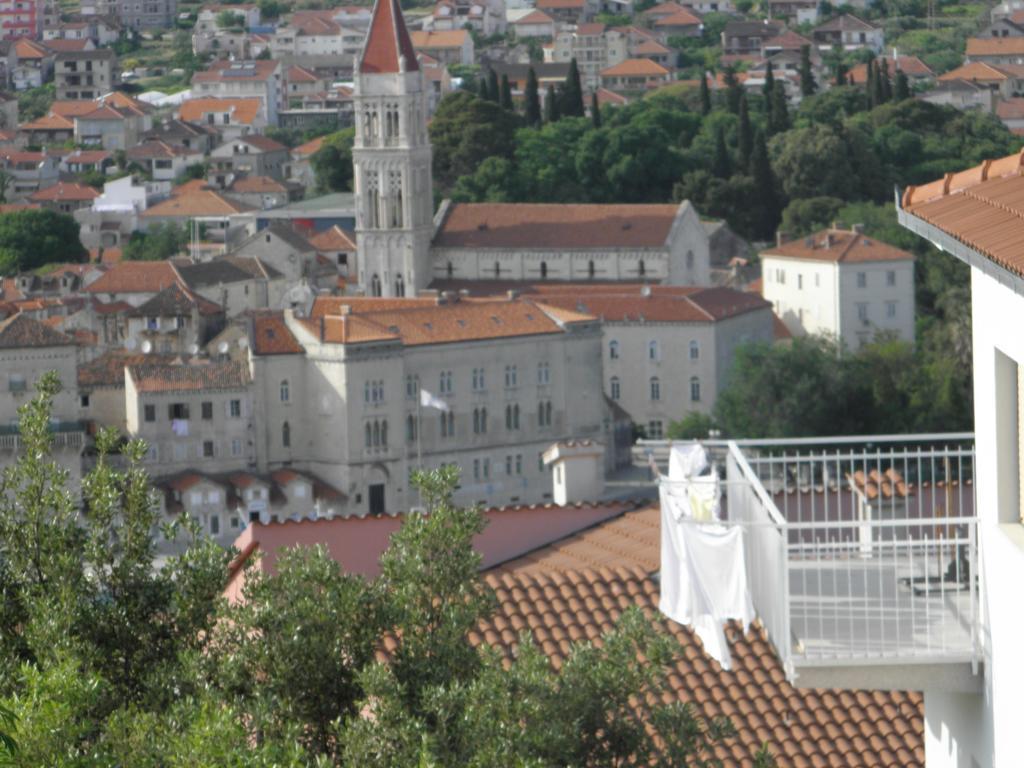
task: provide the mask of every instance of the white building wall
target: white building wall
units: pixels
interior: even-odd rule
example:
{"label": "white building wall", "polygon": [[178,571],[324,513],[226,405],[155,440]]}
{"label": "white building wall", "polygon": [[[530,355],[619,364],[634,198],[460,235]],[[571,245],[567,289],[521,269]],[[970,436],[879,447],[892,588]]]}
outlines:
{"label": "white building wall", "polygon": [[763,294],[792,334],[799,336],[810,334],[818,334],[839,337],[838,291],[837,263],[786,258],[770,255],[762,255]]}

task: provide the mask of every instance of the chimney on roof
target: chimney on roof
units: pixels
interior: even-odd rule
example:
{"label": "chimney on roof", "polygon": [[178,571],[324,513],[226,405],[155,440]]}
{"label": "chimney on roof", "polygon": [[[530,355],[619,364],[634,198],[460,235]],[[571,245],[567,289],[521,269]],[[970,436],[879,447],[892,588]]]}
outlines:
{"label": "chimney on roof", "polygon": [[347,316],[347,315],[351,314],[351,305],[347,304],[342,304],[339,308],[339,314],[343,316]]}
{"label": "chimney on roof", "polygon": [[856,223],[852,225],[851,230],[856,234],[864,234],[864,223]]}
{"label": "chimney on roof", "polygon": [[789,242],[790,238],[789,234],[784,231],[780,229],[776,233],[776,247],[780,247]]}
{"label": "chimney on roof", "polygon": [[830,249],[833,243],[833,235],[832,231],[826,232],[825,240],[824,244],[827,249]]}
{"label": "chimney on roof", "polygon": [[650,285],[645,284],[641,288],[640,295],[645,298],[649,298],[652,292]]}
{"label": "chimney on roof", "polygon": [[459,302],[459,294],[454,291],[443,291],[440,296],[439,304],[455,304]]}
{"label": "chimney on roof", "polygon": [[506,292],[507,298],[510,301],[517,300],[520,294],[519,290],[515,289],[511,289]]}

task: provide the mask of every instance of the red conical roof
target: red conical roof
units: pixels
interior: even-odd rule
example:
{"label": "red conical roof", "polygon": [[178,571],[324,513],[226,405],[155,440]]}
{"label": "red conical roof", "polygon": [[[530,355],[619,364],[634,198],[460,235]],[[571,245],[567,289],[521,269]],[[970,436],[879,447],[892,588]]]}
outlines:
{"label": "red conical roof", "polygon": [[[403,71],[414,71],[419,69],[415,51],[407,30],[398,0],[376,0],[368,33],[359,67],[360,73],[397,73]],[[404,67],[400,66],[400,58],[404,58]]]}

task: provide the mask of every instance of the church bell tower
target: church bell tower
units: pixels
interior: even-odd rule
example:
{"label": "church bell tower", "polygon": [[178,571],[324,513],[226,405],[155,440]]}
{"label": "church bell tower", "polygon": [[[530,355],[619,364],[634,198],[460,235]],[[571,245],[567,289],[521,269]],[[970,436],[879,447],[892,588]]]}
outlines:
{"label": "church bell tower", "polygon": [[353,151],[354,186],[356,205],[357,279],[366,296],[413,296],[430,281],[429,251],[432,234],[433,194],[431,172],[431,151],[426,128],[427,96],[422,75],[405,23],[398,0],[376,0],[367,37],[356,65],[354,103],[356,129]]}

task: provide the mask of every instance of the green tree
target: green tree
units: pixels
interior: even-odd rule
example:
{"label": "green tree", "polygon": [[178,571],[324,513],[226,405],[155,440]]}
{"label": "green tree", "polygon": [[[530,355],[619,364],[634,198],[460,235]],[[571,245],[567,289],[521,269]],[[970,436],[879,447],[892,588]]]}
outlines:
{"label": "green tree", "polygon": [[495,103],[500,104],[501,97],[500,90],[500,86],[496,71],[492,68],[488,68],[487,73],[487,99]]}
{"label": "green tree", "polygon": [[756,193],[756,202],[752,208],[752,228],[760,239],[770,239],[775,232],[779,222],[782,207],[779,200],[778,184],[771,167],[763,131],[759,130],[756,135],[750,161],[750,173]]}
{"label": "green tree", "polygon": [[669,423],[666,436],[669,440],[702,440],[708,438],[710,432],[715,426],[712,416],[696,411],[691,411],[678,421],[674,420]]}
{"label": "green tree", "polygon": [[510,82],[507,74],[502,74],[500,84],[500,104],[502,108],[513,113],[515,109],[512,97]]}
{"label": "green tree", "polygon": [[701,114],[705,116],[711,112],[712,108],[711,96],[708,84],[707,74],[702,69],[700,81],[700,98]]}
{"label": "green tree", "polygon": [[223,29],[241,29],[244,27],[245,19],[243,15],[226,9],[219,12],[216,17],[215,22],[218,28]]}
{"label": "green tree", "polygon": [[887,59],[883,57],[877,69],[879,86],[878,103],[884,103],[892,100],[892,85],[889,74]]}
{"label": "green tree", "polygon": [[771,99],[768,130],[772,135],[786,131],[790,128],[790,123],[785,85],[782,81],[777,81],[773,89]]}
{"label": "green tree", "polygon": [[769,60],[766,67],[764,82],[762,88],[762,93],[766,109],[770,109],[771,100],[774,94],[775,81],[772,62]]}
{"label": "green tree", "polygon": [[[770,147],[773,166],[788,198],[792,199],[822,196],[829,196],[852,200],[859,196],[859,180],[851,160],[850,151],[842,133],[828,126],[812,125],[805,128],[795,128],[773,138]],[[820,162],[823,157],[829,157],[829,163]]]}
{"label": "green tree", "polygon": [[561,95],[561,114],[570,117],[583,117],[585,113],[581,81],[578,67],[574,57],[570,62],[569,70],[565,81],[565,85]]}
{"label": "green tree", "polygon": [[547,89],[544,106],[545,108],[545,122],[550,124],[559,120],[561,116],[559,101],[559,96],[556,92],[553,85],[549,84]]}
{"label": "green tree", "polygon": [[48,264],[87,261],[88,253],[79,240],[79,225],[70,215],[45,209],[29,209],[0,214],[0,276],[8,276],[21,272],[33,270]]}
{"label": "green tree", "polygon": [[541,122],[541,108],[538,83],[534,68],[531,66],[528,71],[527,80],[524,97],[525,105],[525,120],[527,125],[533,127],[539,126]]}
{"label": "green tree", "polygon": [[893,89],[893,100],[899,102],[910,98],[911,94],[908,78],[902,69],[897,68],[897,72]]}
{"label": "green tree", "polygon": [[726,101],[728,110],[734,114],[738,114],[743,94],[743,88],[739,81],[735,68],[732,65],[724,67],[723,72],[724,83],[726,87]]}
{"label": "green tree", "polygon": [[835,81],[837,86],[843,86],[847,85],[847,79],[848,71],[845,62],[840,60],[836,65],[835,72]]}
{"label": "green tree", "polygon": [[18,93],[18,116],[20,121],[26,122],[38,119],[48,114],[55,97],[55,85],[51,82],[39,87],[26,89]]}
{"label": "green tree", "polygon": [[732,174],[732,165],[725,139],[724,129],[720,124],[716,132],[714,150],[711,169],[713,174],[717,177],[723,179],[729,178]]}
{"label": "green tree", "polygon": [[352,149],[355,133],[354,128],[347,128],[325,137],[320,147],[310,158],[310,163],[315,175],[317,190],[322,193],[342,191],[349,191],[352,187],[353,172],[352,159]]}
{"label": "green tree", "polygon": [[183,254],[190,241],[189,231],[186,226],[170,222],[150,226],[146,232],[139,231],[133,232],[123,251],[124,259],[132,261],[162,261]]}
{"label": "green tree", "polygon": [[805,45],[801,47],[801,53],[799,73],[801,93],[803,97],[807,97],[813,95],[817,90],[817,84],[814,78],[813,73],[810,56],[810,46]]}
{"label": "green tree", "polygon": [[429,126],[429,131],[433,152],[434,180],[443,191],[448,191],[459,177],[472,173],[485,158],[492,156],[511,157],[514,153],[514,139],[518,121],[517,116],[503,109],[494,101],[481,99],[469,92],[461,91],[449,95],[442,99]]}
{"label": "green tree", "polygon": [[747,100],[745,94],[740,98],[737,132],[737,170],[742,173],[747,173],[750,165],[750,159],[753,148],[753,129],[750,119]]}
{"label": "green tree", "polygon": [[590,116],[595,129],[599,129],[601,126],[601,119],[600,106],[596,90],[591,93]]}
{"label": "green tree", "polygon": [[783,211],[781,227],[782,231],[792,237],[798,237],[812,233],[828,226],[835,221],[839,212],[843,206],[843,201],[834,197],[795,198]]}

